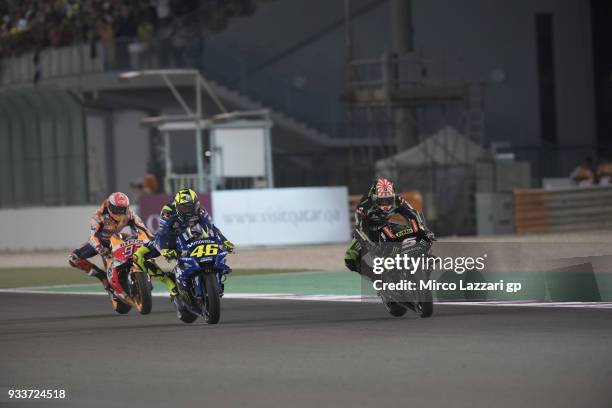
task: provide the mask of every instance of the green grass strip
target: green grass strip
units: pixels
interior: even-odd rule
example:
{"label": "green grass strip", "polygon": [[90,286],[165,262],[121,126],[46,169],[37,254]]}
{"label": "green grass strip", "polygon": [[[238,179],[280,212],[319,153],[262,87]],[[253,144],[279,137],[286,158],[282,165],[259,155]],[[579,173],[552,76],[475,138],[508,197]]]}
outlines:
{"label": "green grass strip", "polygon": [[[76,269],[68,267],[51,267],[47,268],[25,267],[20,267],[16,268],[0,268],[0,288],[10,288],[62,285],[89,284],[97,283],[97,280]],[[303,272],[303,270],[291,269],[240,269],[232,271],[232,276],[246,276]]]}

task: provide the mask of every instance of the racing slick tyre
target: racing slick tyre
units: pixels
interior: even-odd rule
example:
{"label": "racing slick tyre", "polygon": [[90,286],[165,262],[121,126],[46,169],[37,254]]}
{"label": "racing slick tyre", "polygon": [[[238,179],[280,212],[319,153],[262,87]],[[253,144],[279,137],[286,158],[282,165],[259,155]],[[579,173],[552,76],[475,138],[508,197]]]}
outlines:
{"label": "racing slick tyre", "polygon": [[388,313],[395,317],[400,317],[406,314],[407,310],[407,309],[400,304],[396,302],[388,302],[384,303],[386,309],[387,309]]}
{"label": "racing slick tyre", "polygon": [[134,296],[134,301],[136,308],[140,314],[145,315],[150,313],[152,309],[152,303],[151,286],[147,277],[146,273],[140,272],[131,273],[135,291]]}
{"label": "racing slick tyre", "polygon": [[433,303],[434,302],[431,301],[427,302],[420,302],[418,303],[416,308],[419,313],[421,318],[428,318],[432,316],[433,312]]}
{"label": "racing slick tyre", "polygon": [[132,307],[118,299],[114,298],[111,298],[111,301],[113,308],[114,311],[119,314],[126,314],[130,311]]}
{"label": "racing slick tyre", "polygon": [[[433,295],[431,290],[425,290],[420,290],[418,294],[418,302],[414,303],[415,308],[415,312],[420,315],[421,318],[428,318],[432,316],[434,307],[433,304]],[[418,279],[425,280],[430,279],[431,275],[431,270],[421,270],[418,274]]]}
{"label": "racing slick tyre", "polygon": [[204,284],[206,292],[206,297],[204,307],[204,317],[207,324],[217,324],[220,319],[220,295],[216,275],[213,273],[206,273],[204,276]]}
{"label": "racing slick tyre", "polygon": [[419,314],[421,318],[428,318],[432,316],[433,312],[433,296],[431,290],[421,291],[419,302],[416,305],[416,309],[415,311]]}
{"label": "racing slick tyre", "polygon": [[185,308],[180,308],[182,309],[177,309],[177,315],[179,319],[183,322],[188,324],[192,323],[196,320],[198,316]]}
{"label": "racing slick tyre", "polygon": [[191,324],[197,319],[198,315],[189,311],[187,307],[184,304],[180,297],[171,297],[171,301],[175,306],[178,319],[185,323]]}

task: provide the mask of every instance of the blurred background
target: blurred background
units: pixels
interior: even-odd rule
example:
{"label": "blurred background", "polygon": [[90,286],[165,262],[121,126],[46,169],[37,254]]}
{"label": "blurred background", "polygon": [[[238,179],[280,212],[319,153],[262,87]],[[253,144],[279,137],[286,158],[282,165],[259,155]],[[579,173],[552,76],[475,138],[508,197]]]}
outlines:
{"label": "blurred background", "polygon": [[[517,232],[542,232],[612,226],[611,158],[612,150],[612,3],[605,0],[462,0],[136,0],[128,2],[116,0],[0,0],[0,219],[9,223],[48,210],[55,225],[66,225],[82,207],[82,219],[113,190],[127,191],[143,208],[156,207],[178,186],[194,187],[212,201],[213,216],[222,227],[247,216],[246,223],[294,222],[305,213],[279,215],[286,203],[317,212],[317,220],[333,227],[334,240],[348,240],[350,230],[345,222],[330,223],[346,216],[377,175],[390,178],[425,215],[438,235],[506,234]],[[234,190],[262,190],[229,215],[221,210],[242,197]],[[1,244],[0,249],[51,248],[53,243],[26,244]],[[302,187],[272,196],[263,188]],[[155,208],[142,215],[153,228]],[[257,202],[262,211],[247,215]],[[307,243],[326,241],[318,236]]]}

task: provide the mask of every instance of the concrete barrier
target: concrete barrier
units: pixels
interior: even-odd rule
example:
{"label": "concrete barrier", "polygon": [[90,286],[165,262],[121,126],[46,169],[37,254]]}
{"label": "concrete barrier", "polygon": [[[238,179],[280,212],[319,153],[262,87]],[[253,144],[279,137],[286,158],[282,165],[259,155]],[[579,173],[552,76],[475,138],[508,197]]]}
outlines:
{"label": "concrete barrier", "polygon": [[531,232],[549,232],[608,228],[612,228],[612,186],[594,186],[592,187],[584,187],[562,188],[553,190],[537,189],[520,189],[514,191],[514,216],[516,232],[522,233]]}
{"label": "concrete barrier", "polygon": [[0,251],[26,251],[72,249],[89,239],[90,227],[89,221],[98,206],[70,206],[68,207],[40,207],[16,209],[6,209],[0,210],[0,225],[2,225],[2,233],[0,237]]}
{"label": "concrete barrier", "polygon": [[212,194],[212,205],[215,223],[227,237],[238,245],[271,245],[317,244],[324,243],[345,242],[350,239],[350,229],[347,203],[348,197],[347,187],[304,187],[302,188],[285,188],[217,191]]}

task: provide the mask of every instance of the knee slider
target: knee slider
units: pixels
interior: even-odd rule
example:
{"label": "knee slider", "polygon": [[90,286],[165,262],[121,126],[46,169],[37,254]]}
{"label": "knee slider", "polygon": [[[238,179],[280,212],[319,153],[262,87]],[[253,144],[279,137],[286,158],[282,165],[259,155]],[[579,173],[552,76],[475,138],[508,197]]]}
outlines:
{"label": "knee slider", "polygon": [[95,275],[100,270],[96,266],[87,260],[80,257],[73,252],[68,258],[68,262],[71,266],[82,270],[91,275]]}
{"label": "knee slider", "polygon": [[69,255],[68,260],[69,265],[73,267],[77,267],[77,264],[80,258],[79,258],[74,252]]}
{"label": "knee slider", "polygon": [[356,261],[352,259],[345,259],[345,266],[350,270],[354,272],[358,272],[358,265]]}

